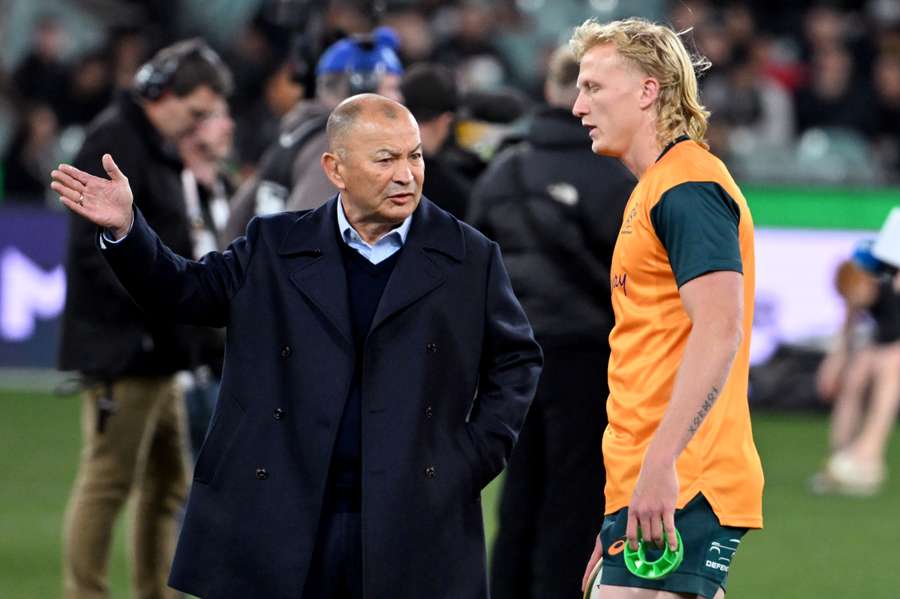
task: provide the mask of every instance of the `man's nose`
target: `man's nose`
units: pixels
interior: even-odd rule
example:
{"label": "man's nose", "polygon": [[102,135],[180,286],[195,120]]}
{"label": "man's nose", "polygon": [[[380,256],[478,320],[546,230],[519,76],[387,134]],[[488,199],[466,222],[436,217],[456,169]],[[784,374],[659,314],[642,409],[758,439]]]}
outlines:
{"label": "man's nose", "polygon": [[586,103],[584,100],[582,91],[581,93],[580,91],[572,108],[572,114],[575,116],[580,118],[587,114]]}
{"label": "man's nose", "polygon": [[399,160],[395,169],[393,178],[396,183],[400,183],[405,185],[411,182],[413,179],[412,169],[407,161]]}

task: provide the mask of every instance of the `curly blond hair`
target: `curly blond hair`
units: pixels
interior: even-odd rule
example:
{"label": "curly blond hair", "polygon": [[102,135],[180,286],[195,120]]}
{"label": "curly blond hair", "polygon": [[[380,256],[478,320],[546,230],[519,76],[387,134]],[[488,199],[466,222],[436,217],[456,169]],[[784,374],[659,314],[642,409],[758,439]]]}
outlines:
{"label": "curly blond hair", "polygon": [[624,59],[643,73],[658,80],[660,88],[656,102],[657,118],[657,137],[661,146],[665,146],[681,135],[687,135],[695,141],[708,148],[705,138],[709,113],[699,101],[697,74],[711,67],[709,60],[702,56],[691,56],[682,42],[679,34],[667,27],[639,18],[631,18],[602,24],[595,19],[589,19],[575,29],[569,44],[579,62],[590,49],[598,45],[612,44]]}

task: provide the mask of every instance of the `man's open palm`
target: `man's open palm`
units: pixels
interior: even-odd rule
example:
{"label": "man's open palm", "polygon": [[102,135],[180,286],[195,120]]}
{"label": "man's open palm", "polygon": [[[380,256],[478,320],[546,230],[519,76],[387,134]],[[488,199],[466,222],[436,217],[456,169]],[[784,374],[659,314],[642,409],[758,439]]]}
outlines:
{"label": "man's open palm", "polygon": [[110,154],[103,154],[102,163],[109,179],[97,177],[67,164],[61,164],[58,169],[51,171],[51,189],[60,194],[60,200],[67,208],[100,226],[110,230],[116,238],[121,238],[130,230],[133,217],[132,207],[133,197],[127,178],[117,166]]}

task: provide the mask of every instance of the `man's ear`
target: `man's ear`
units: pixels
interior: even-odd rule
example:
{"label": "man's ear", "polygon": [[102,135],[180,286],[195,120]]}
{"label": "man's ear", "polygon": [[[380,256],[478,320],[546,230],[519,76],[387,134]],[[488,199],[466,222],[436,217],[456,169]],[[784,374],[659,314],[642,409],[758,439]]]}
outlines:
{"label": "man's ear", "polygon": [[660,87],[658,80],[653,77],[647,77],[641,81],[641,90],[639,98],[639,105],[642,110],[646,109],[654,105],[659,95]]}
{"label": "man's ear", "polygon": [[321,165],[325,174],[335,187],[341,191],[346,190],[346,184],[343,175],[343,165],[339,156],[330,152],[325,152],[321,158]]}

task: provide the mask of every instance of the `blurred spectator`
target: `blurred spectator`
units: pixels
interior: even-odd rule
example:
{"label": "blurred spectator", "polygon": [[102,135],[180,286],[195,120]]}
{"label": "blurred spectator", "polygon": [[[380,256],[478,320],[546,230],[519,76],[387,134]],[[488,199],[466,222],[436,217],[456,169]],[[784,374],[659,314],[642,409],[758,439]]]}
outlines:
{"label": "blurred spectator", "polygon": [[452,132],[459,100],[452,72],[445,66],[423,63],[412,66],[405,76],[401,88],[406,105],[418,122],[422,143],[426,175],[423,188],[425,196],[461,220],[465,218],[471,189],[470,183],[449,163],[444,151]]}
{"label": "blurred spectator", "polygon": [[249,103],[245,104],[237,123],[236,138],[237,159],[240,167],[242,180],[252,175],[256,165],[268,147],[277,139],[280,122],[303,97],[304,92],[291,61],[286,59],[267,66],[261,89]]}
{"label": "blurred spectator", "polygon": [[[197,331],[158,322],[140,310],[129,297],[97,249],[97,226],[73,213],[70,219],[66,273],[67,296],[62,322],[59,369],[78,372],[83,381],[81,430],[83,449],[64,524],[64,598],[73,599],[108,596],[107,569],[114,525],[128,497],[135,493],[134,529],[132,535],[133,597],[176,598],[167,581],[175,544],[178,520],[187,492],[186,438],[183,399],[174,374],[192,366]],[[85,141],[73,164],[96,177],[107,177],[100,158],[108,152],[127,173],[137,206],[165,244],[183,255],[192,256],[191,226],[185,207],[181,160],[174,145],[210,115],[232,86],[230,74],[217,55],[200,40],[190,40],[165,48],[136,73],[131,91],[124,91],[90,124]]]}
{"label": "blurred spectator", "polygon": [[[847,5],[831,0],[815,1],[804,16],[802,46],[803,56],[811,69],[815,69],[816,55],[823,51],[837,47],[844,49],[849,54],[852,65],[870,65],[874,62],[876,37],[873,31],[867,31],[860,12],[847,9]],[[859,69],[856,83],[866,85],[870,82],[868,70]]]}
{"label": "blurred spectator", "polygon": [[408,5],[399,10],[393,10],[384,16],[383,23],[387,26],[396,31],[399,38],[400,55],[405,65],[427,60],[433,51],[433,39],[432,32],[423,12],[412,5]]}
{"label": "blurred spectator", "polygon": [[328,48],[318,62],[315,99],[298,103],[282,122],[279,136],[261,159],[259,171],[241,185],[232,201],[230,218],[225,235],[231,239],[242,235],[253,216],[275,213],[286,209],[299,210],[319,207],[337,192],[326,176],[320,164],[320,158],[327,149],[326,122],[331,110],[348,96],[371,91],[401,102],[400,84],[403,68],[396,53],[396,36],[388,28],[381,28],[371,34],[344,38]]}
{"label": "blurred spectator", "polygon": [[60,84],[67,78],[67,70],[63,57],[66,47],[66,34],[57,16],[45,15],[38,19],[33,35],[32,46],[23,60],[13,74],[13,80],[17,94],[27,101],[49,105],[55,112],[65,101],[65,88]]}
{"label": "blurred spectator", "polygon": [[242,112],[252,105],[261,93],[265,80],[277,62],[276,51],[267,37],[259,17],[243,27],[226,57],[235,77],[235,94],[232,102],[237,111]]}
{"label": "blurred spectator", "polygon": [[482,89],[493,89],[510,82],[511,68],[493,40],[495,19],[492,6],[483,0],[463,0],[457,11],[456,29],[449,37],[437,45],[432,56],[432,61],[444,64],[454,69],[457,73],[459,86],[463,92]]}
{"label": "blurred spectator", "polygon": [[464,94],[461,99],[454,135],[455,143],[447,147],[445,152],[446,158],[456,170],[472,182],[480,176],[499,150],[510,144],[521,140],[524,134],[524,120],[530,105],[524,94],[512,88],[503,88],[495,90],[477,90]]}
{"label": "blurred spectator", "polygon": [[707,81],[703,88],[705,105],[715,116],[711,125],[716,129],[726,127],[726,152],[731,153],[740,145],[754,148],[783,146],[789,144],[793,137],[794,123],[794,108],[790,94],[765,74],[748,47],[741,45],[732,50],[727,72],[715,80]]}
{"label": "blurred spectator", "polygon": [[724,25],[731,43],[736,46],[746,45],[749,46],[755,38],[757,33],[757,29],[755,19],[751,8],[748,3],[732,1],[728,3],[723,10],[723,17]]}
{"label": "blurred spectator", "polygon": [[876,125],[871,132],[877,154],[880,158],[883,165],[892,169],[896,181],[900,175],[900,54],[892,52],[883,54],[879,58],[874,69],[874,87],[875,99],[874,108]]}
{"label": "blurred spectator", "polygon": [[796,114],[797,128],[800,133],[812,127],[824,127],[847,128],[861,132],[868,131],[872,125],[872,106],[871,99],[862,86],[858,85],[854,78],[852,58],[847,50],[841,44],[817,47],[810,70],[810,82],[796,92]]}
{"label": "blurred spectator", "polygon": [[[879,491],[886,477],[886,453],[888,441],[895,425],[900,397],[900,273],[880,274],[867,269],[871,261],[865,259],[861,262],[849,261],[842,264],[836,275],[836,286],[846,302],[847,316],[837,344],[822,363],[818,373],[818,390],[823,399],[834,402],[831,422],[830,455],[822,471],[815,475],[811,481],[812,490],[817,493],[840,493],[854,495],[871,495]],[[859,347],[854,336],[859,320],[867,314],[875,321],[875,333],[871,342]]]}
{"label": "blurred spectator", "polygon": [[113,85],[115,90],[127,90],[131,88],[134,76],[141,64],[145,62],[149,54],[149,42],[146,35],[142,30],[131,28],[121,28],[113,31],[110,36],[109,47],[108,51],[113,71]]}
{"label": "blurred spectator", "polygon": [[804,41],[806,45],[807,57],[812,59],[818,51],[837,46],[844,46],[848,40],[848,15],[844,15],[832,4],[817,1],[807,12],[804,18]]}
{"label": "blurred spectator", "polygon": [[[179,141],[179,149],[185,168],[181,173],[187,214],[190,224],[193,251],[190,257],[198,260],[211,251],[222,251],[227,245],[224,230],[229,214],[228,200],[234,189],[227,172],[227,161],[232,152],[235,126],[226,101],[220,98],[213,112],[190,134]],[[189,436],[193,457],[197,458],[215,407],[222,374],[225,341],[224,330],[203,327],[197,330],[192,371],[183,373],[181,380],[185,390]]]}
{"label": "blurred spectator", "polygon": [[326,28],[334,32],[339,32],[340,37],[365,34],[373,29],[375,23],[373,21],[374,11],[378,10],[378,6],[384,3],[376,3],[365,0],[332,0],[328,3],[328,7],[325,17]]}
{"label": "blurred spectator", "polygon": [[47,198],[48,184],[47,173],[58,164],[60,156],[58,141],[58,123],[55,114],[47,104],[34,104],[25,108],[21,117],[19,127],[10,144],[3,159],[5,198],[14,201],[44,204]]}
{"label": "blurred spectator", "polygon": [[553,57],[545,88],[546,107],[539,110],[531,123],[524,142],[501,153],[480,178],[473,193],[469,222],[500,244],[512,284],[544,351],[544,369],[532,407],[511,458],[501,499],[499,529],[491,570],[492,596],[498,599],[533,597],[578,597],[584,557],[593,548],[595,531],[604,514],[604,471],[600,445],[606,422],[608,336],[613,324],[610,296],[610,262],[626,204],[636,180],[618,159],[593,155],[587,132],[571,111],[577,95],[578,62],[568,48],[560,48]]}
{"label": "blurred spectator", "polygon": [[[595,3],[551,3],[544,0],[512,1],[468,0],[411,2],[407,0],[334,0],[326,3],[303,0],[263,1],[254,8],[235,9],[224,49],[237,79],[232,108],[237,127],[236,144],[242,182],[254,172],[265,150],[275,142],[287,106],[295,106],[298,93],[312,100],[316,93],[313,67],[322,49],[338,39],[370,30],[378,22],[395,28],[404,65],[428,60],[451,68],[460,91],[462,105],[445,153],[470,178],[480,173],[498,143],[517,132],[507,127],[508,122],[473,119],[466,115],[472,92],[498,92],[502,99],[511,85],[530,98],[539,98],[545,62],[559,34],[593,12],[640,11],[650,13],[668,4],[668,21],[683,32],[686,43],[711,59],[714,67],[700,80],[704,100],[713,110],[708,141],[726,154],[740,174],[772,180],[822,180],[822,173],[801,168],[794,161],[799,152],[798,135],[813,127],[842,127],[850,130],[849,137],[863,136],[880,159],[872,164],[888,166],[900,179],[900,150],[895,149],[895,103],[891,89],[891,55],[900,52],[900,9],[891,0],[790,2],[768,0],[715,2],[700,0],[683,2]],[[166,25],[187,26],[177,2],[152,3],[136,0],[127,2],[109,20],[108,40],[102,51],[78,46],[88,41],[84,35],[69,35],[70,22],[52,14],[38,18],[27,55],[14,72],[13,98],[50,106],[58,120],[65,152],[78,143],[79,125],[88,122],[110,97],[110,90],[127,89],[139,64],[176,30]],[[862,173],[851,160],[845,168],[828,168],[827,183],[855,179],[873,184],[881,171]],[[301,77],[285,60],[294,35],[305,39],[306,76]],[[19,125],[9,118],[0,122],[0,147],[9,141]],[[760,156],[759,147],[781,147],[768,162]],[[69,54],[81,57],[75,66],[64,62]],[[216,28],[218,16],[197,26]],[[467,155],[454,140],[471,144]]]}
{"label": "blurred spectator", "polygon": [[108,104],[112,94],[113,83],[110,77],[110,64],[107,56],[102,52],[92,52],[81,57],[67,77],[65,100],[59,107],[58,115],[62,127],[74,124],[86,124],[91,120]]}

